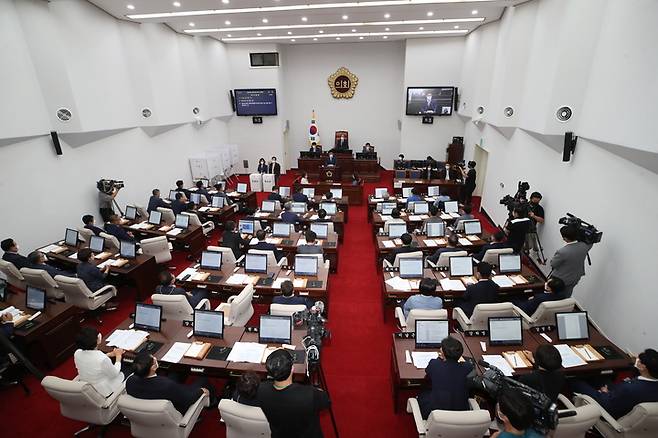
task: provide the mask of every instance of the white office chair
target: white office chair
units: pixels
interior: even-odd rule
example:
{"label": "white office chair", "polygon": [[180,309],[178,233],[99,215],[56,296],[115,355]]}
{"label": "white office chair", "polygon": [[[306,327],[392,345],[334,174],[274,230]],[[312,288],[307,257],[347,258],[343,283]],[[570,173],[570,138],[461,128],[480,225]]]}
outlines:
{"label": "white office chair", "polygon": [[24,278],[20,271],[16,267],[13,263],[0,259],[0,270],[5,276],[9,284],[14,287],[21,290],[26,290],[26,283]]}
{"label": "white office chair", "polygon": [[104,232],[100,232],[99,236],[105,238],[105,244],[108,250],[117,250],[117,252],[120,248],[120,244],[118,238],[114,236]]}
{"label": "white office chair", "polygon": [[183,415],[177,411],[169,400],[148,400],[135,398],[126,394],[120,396],[118,402],[119,409],[130,421],[132,436],[139,438],[185,438],[189,436],[203,408],[209,406],[209,397],[204,393]]}
{"label": "white office chair", "polygon": [[499,261],[499,255],[504,254],[513,254],[513,248],[503,248],[501,249],[490,249],[486,251],[481,261],[493,265],[498,265]]}
{"label": "white office chair", "polygon": [[191,225],[200,226],[203,228],[203,232],[207,237],[215,228],[215,224],[211,221],[207,221],[202,224],[199,217],[197,214],[188,212],[181,213],[190,217],[189,222]]}
{"label": "white office chair", "polygon": [[433,310],[423,309],[412,309],[407,317],[405,318],[402,307],[395,307],[395,315],[398,320],[399,325],[402,331],[415,332],[415,321],[419,319],[422,320],[448,320],[448,314],[446,309]]}
{"label": "white office chair", "polygon": [[97,392],[91,384],[81,381],[77,377],[72,380],[68,380],[53,376],[47,376],[42,379],[41,384],[48,394],[60,403],[60,412],[64,417],[83,422],[89,425],[73,434],[77,436],[95,426],[106,426],[113,422],[119,413],[118,400],[124,390],[115,392],[106,397]]}
{"label": "white office chair", "polygon": [[208,251],[221,252],[222,254],[222,264],[226,263],[229,264],[235,264],[236,260],[231,248],[216,246],[208,246],[207,249]]}
{"label": "white office chair", "polygon": [[86,310],[93,311],[98,309],[109,300],[117,295],[117,290],[115,286],[111,285],[107,285],[96,291],[92,292],[86,285],[82,279],[58,275],[53,278],[63,293],[66,302],[76,307]]}
{"label": "white office chair", "polygon": [[200,205],[205,206],[207,206],[209,203],[209,201],[205,195],[200,195]]}
{"label": "white office chair", "polygon": [[287,258],[283,257],[277,263],[274,251],[270,250],[265,250],[249,249],[248,252],[250,254],[263,254],[267,255],[267,266],[283,266],[288,264]]}
{"label": "white office chair", "polygon": [[572,404],[568,398],[559,393],[558,400],[564,405],[565,409],[560,409],[560,413],[568,411],[574,411],[576,415],[567,417],[563,417],[559,419],[558,425],[552,438],[584,438],[587,432],[597,421],[601,413],[598,406],[590,405],[585,405],[578,407]]}
{"label": "white office chair", "polygon": [[79,237],[84,243],[88,245],[92,236],[95,234],[89,229],[82,227],[77,227],[77,232],[78,230]]}
{"label": "white office chair", "polygon": [[567,298],[562,300],[549,301],[541,302],[532,316],[527,315],[523,310],[515,306],[515,310],[523,319],[524,328],[528,329],[536,326],[555,325],[555,314],[563,312],[572,312],[576,304],[576,300],[573,298]]}
{"label": "white office chair", "polygon": [[599,433],[607,438],[655,438],[658,430],[658,402],[641,403],[635,406],[631,412],[616,420],[606,411],[591,397],[583,394],[575,394],[574,395],[574,405],[578,407],[586,405],[592,405],[597,407],[600,411],[600,415],[599,419],[594,426]]}
{"label": "white office chair", "polygon": [[506,302],[502,303],[494,303],[478,304],[476,305],[470,318],[466,316],[463,310],[459,307],[455,307],[453,310],[453,318],[455,318],[459,324],[462,330],[488,330],[488,319],[491,317],[506,317],[519,316],[516,312],[515,307],[512,303]]}
{"label": "white office chair", "polygon": [[164,225],[171,225],[175,223],[175,215],[172,209],[163,207],[158,207],[157,210],[158,211],[162,213],[161,218]]}
{"label": "white office chair", "polygon": [[[400,259],[415,258],[423,258],[423,254],[422,251],[416,251],[414,252],[397,254],[394,260],[393,267],[399,267],[400,263]],[[384,268],[389,267],[391,267],[390,261],[389,263],[388,260],[384,259],[382,265]]]}
{"label": "white office chair", "polygon": [[224,312],[224,324],[233,326],[242,327],[246,325],[254,313],[252,302],[254,291],[253,285],[249,284],[237,295],[230,296],[226,303],[222,303],[215,309]]}
{"label": "white office chair", "polygon": [[468,255],[467,251],[454,251],[450,252],[447,252],[441,253],[437,262],[436,266],[441,267],[448,267],[450,263],[449,260],[452,257],[457,257],[466,256]]}
{"label": "white office chair", "polygon": [[294,313],[301,312],[308,308],[302,304],[298,305],[284,304],[279,304],[272,303],[270,306],[269,314],[275,316],[292,316]]}
{"label": "white office chair", "polygon": [[144,219],[148,219],[149,215],[149,214],[146,209],[146,208],[140,205],[135,204],[133,205],[137,211],[138,217]]}
{"label": "white office chair", "polygon": [[151,255],[155,257],[156,263],[161,264],[166,263],[172,260],[171,250],[166,236],[159,236],[151,238],[144,239],[140,242],[141,250],[144,255]]}
{"label": "white office chair", "polygon": [[399,218],[400,219],[395,219],[387,220],[384,224],[384,232],[387,233],[389,232],[389,225],[391,224],[402,223],[406,223],[403,219]]}
{"label": "white office chair", "polygon": [[462,411],[457,411],[435,410],[430,413],[427,420],[423,420],[418,402],[416,398],[409,398],[407,404],[407,413],[412,413],[419,437],[424,438],[480,438],[488,431],[491,421],[488,410],[482,410],[474,399],[469,399],[469,405],[472,410]]}
{"label": "white office chair", "polygon": [[182,295],[153,294],[151,297],[153,304],[161,306],[163,311],[162,317],[168,319],[177,321],[192,320],[194,313],[194,309],[201,309],[208,310],[211,308],[210,301],[206,299],[201,300],[195,308],[192,308],[186,296]]}
{"label": "white office chair", "polygon": [[24,278],[27,285],[37,288],[46,290],[47,296],[53,298],[60,299],[65,296],[49,273],[41,269],[21,268],[20,271]]}
{"label": "white office chair", "polygon": [[269,424],[261,408],[242,404],[229,399],[222,399],[219,403],[218,407],[220,415],[226,426],[226,438],[253,438],[258,437],[267,438],[271,436]]}

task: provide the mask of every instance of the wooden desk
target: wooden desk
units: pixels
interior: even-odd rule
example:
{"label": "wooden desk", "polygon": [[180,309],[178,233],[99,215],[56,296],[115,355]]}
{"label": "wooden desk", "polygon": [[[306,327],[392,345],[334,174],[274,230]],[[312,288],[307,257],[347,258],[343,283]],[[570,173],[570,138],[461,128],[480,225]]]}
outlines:
{"label": "wooden desk", "polygon": [[[337,164],[341,169],[343,179],[350,178],[353,173],[357,173],[359,177],[369,182],[374,182],[379,180],[381,167],[378,159],[355,159],[349,154],[344,155],[340,153],[336,155],[337,159]],[[298,158],[298,170],[302,173],[307,173],[309,178],[320,179],[320,167],[326,163],[326,158],[328,154],[324,153],[319,157]]]}
{"label": "wooden desk", "polygon": [[312,198],[308,198],[318,207],[321,202],[333,202],[337,204],[337,209],[344,213],[344,222],[348,224],[349,216],[349,200],[347,196],[342,196],[344,197],[338,199],[334,198],[330,200],[324,199],[324,194],[323,193],[317,194]]}
{"label": "wooden desk", "polygon": [[[334,230],[338,235],[339,241],[342,242],[344,235],[344,225],[345,221],[344,212],[337,210],[337,214],[330,217],[330,222],[334,223]],[[272,213],[261,212],[254,214],[253,218],[260,221],[267,222],[270,227],[273,222],[281,222],[280,211],[276,211]],[[311,225],[309,224],[318,220],[310,218],[317,214],[317,212],[312,210],[308,210],[305,214],[301,215],[299,220],[300,226],[305,227],[305,228]]]}
{"label": "wooden desk", "polygon": [[208,221],[212,221],[215,225],[219,225],[224,223],[232,218],[237,213],[237,209],[234,204],[229,206],[225,206],[220,209],[213,208],[209,206],[201,207],[196,209],[195,211],[200,217],[202,222]]}
{"label": "wooden desk", "polygon": [[[259,364],[242,362],[228,362],[226,369],[231,377],[236,377],[246,372],[254,372],[261,375],[263,378],[268,374],[264,363]],[[295,345],[296,349],[295,351],[303,351],[302,340],[307,334],[307,330],[293,330],[292,335],[291,345]],[[303,380],[306,373],[306,363],[300,364],[295,363],[293,366],[293,378],[296,380]],[[253,342],[258,343],[259,339],[259,334],[255,332],[249,332],[245,331],[240,340],[242,342]]]}
{"label": "wooden desk", "polygon": [[307,184],[301,184],[301,188],[314,188],[316,193],[323,194],[329,191],[333,188],[341,188],[343,192],[343,199],[347,198],[349,205],[363,205],[363,182],[357,185],[353,185],[350,183],[341,183],[321,182],[319,181]]}
{"label": "wooden desk", "polygon": [[227,195],[234,201],[238,203],[242,206],[241,211],[243,211],[246,209],[254,211],[258,207],[257,203],[257,199],[256,192],[252,191],[243,194],[231,193]]}
{"label": "wooden desk", "polygon": [[[52,302],[46,303],[46,309],[34,321],[35,325],[28,329],[21,329],[20,326],[14,330],[14,340],[34,365],[40,368],[54,369],[72,356],[76,348],[75,338],[80,328],[80,310],[70,304],[58,301]],[[0,309],[13,306],[29,314],[35,314],[35,311],[27,309],[25,305],[25,293],[15,294],[9,293],[6,302],[0,302]]]}
{"label": "wooden desk", "polygon": [[464,186],[464,182],[461,180],[429,179],[420,179],[398,178],[394,178],[394,190],[395,194],[402,194],[402,187],[414,187],[419,189],[420,193],[425,194],[427,193],[427,187],[432,186],[438,186],[446,190],[447,194],[453,199],[460,200]]}
{"label": "wooden desk", "polygon": [[131,232],[138,241],[147,238],[165,236],[172,244],[176,249],[189,251],[192,257],[198,255],[206,246],[207,241],[203,231],[202,226],[195,225],[191,225],[184,231],[174,236],[167,234],[167,232],[158,230],[163,226],[155,226],[150,229],[139,229],[133,228],[138,222],[129,221],[127,224],[120,225],[126,230]]}
{"label": "wooden desk", "polygon": [[[412,238],[411,246],[417,248],[418,251],[422,251],[424,255],[432,255],[436,250],[447,247],[447,242],[446,238],[429,238],[425,235],[418,235],[411,232]],[[389,236],[375,235],[377,248],[376,253],[376,262],[378,269],[381,268],[381,261],[395,249],[401,247],[403,243],[398,239],[394,240],[395,247],[386,247],[383,242],[390,241]],[[486,240],[489,236],[488,233],[484,233],[477,240],[471,241],[471,245],[463,245],[458,242],[457,249],[464,250],[471,252],[479,251],[484,244],[486,244]],[[427,240],[434,241],[440,241],[438,245],[429,247],[426,243]]]}

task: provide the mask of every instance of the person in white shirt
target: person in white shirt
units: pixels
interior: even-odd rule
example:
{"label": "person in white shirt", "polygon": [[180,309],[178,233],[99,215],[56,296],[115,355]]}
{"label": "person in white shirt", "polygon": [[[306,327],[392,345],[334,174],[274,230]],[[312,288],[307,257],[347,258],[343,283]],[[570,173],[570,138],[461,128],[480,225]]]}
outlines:
{"label": "person in white shirt", "polygon": [[[111,352],[106,354],[97,349],[101,344],[102,338],[97,329],[92,327],[83,327],[76,337],[76,343],[79,349],[74,352],[74,362],[78,372],[78,379],[82,381],[90,383],[100,394],[106,397],[117,391],[122,391],[124,387],[124,375],[121,371],[121,361],[124,350],[116,348]],[[116,359],[113,364],[111,358]]]}
{"label": "person in white shirt", "polygon": [[303,184],[309,184],[308,174],[305,172],[304,172],[300,180],[300,183]]}

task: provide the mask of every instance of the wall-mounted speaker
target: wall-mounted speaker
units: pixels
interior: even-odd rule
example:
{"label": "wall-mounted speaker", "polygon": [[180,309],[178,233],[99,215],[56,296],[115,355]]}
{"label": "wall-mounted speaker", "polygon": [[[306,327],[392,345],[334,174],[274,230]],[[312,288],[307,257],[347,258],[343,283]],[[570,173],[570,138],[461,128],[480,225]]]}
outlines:
{"label": "wall-mounted speaker", "polygon": [[569,162],[572,154],[574,153],[578,137],[573,135],[573,132],[565,132],[562,162]]}
{"label": "wall-mounted speaker", "polygon": [[51,131],[50,133],[53,143],[54,148],[57,155],[63,155],[63,154],[58,136],[57,132],[55,131]]}
{"label": "wall-mounted speaker", "polygon": [[558,121],[562,122],[566,122],[571,119],[572,115],[573,115],[573,111],[571,107],[564,105],[566,106],[560,106],[556,111],[556,117]]}
{"label": "wall-mounted speaker", "polygon": [[56,111],[56,115],[59,120],[63,122],[68,122],[72,117],[72,111],[67,108],[62,108],[64,107],[60,108]]}
{"label": "wall-mounted speaker", "polygon": [[198,115],[200,113],[200,109],[198,107],[194,107],[192,111],[194,115]]}
{"label": "wall-mounted speaker", "polygon": [[509,106],[504,109],[504,116],[508,118],[513,116],[514,112],[514,111],[513,107]]}
{"label": "wall-mounted speaker", "polygon": [[248,160],[243,160],[243,165],[244,169],[248,169],[249,165],[248,164]]}
{"label": "wall-mounted speaker", "polygon": [[151,109],[150,109],[146,107],[142,109],[142,117],[147,118],[151,117],[152,113]]}
{"label": "wall-mounted speaker", "polygon": [[453,111],[458,111],[459,107],[459,100],[458,87],[455,87],[454,92]]}
{"label": "wall-mounted speaker", "polygon": [[482,106],[478,106],[476,110],[478,114],[482,115],[485,111],[485,108]]}

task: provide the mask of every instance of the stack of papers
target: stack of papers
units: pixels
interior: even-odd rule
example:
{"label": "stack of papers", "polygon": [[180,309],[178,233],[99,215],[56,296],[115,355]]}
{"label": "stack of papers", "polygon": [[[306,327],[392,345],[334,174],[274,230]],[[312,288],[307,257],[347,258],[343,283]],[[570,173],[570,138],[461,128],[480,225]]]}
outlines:
{"label": "stack of papers", "polygon": [[396,238],[392,241],[396,244],[394,245],[402,245],[402,241],[401,238]]}
{"label": "stack of papers", "polygon": [[396,246],[394,242],[390,240],[385,240],[381,242],[383,244],[385,248],[394,248]]}
{"label": "stack of papers", "polygon": [[458,213],[452,212],[447,214],[452,218],[458,218],[460,215]]}
{"label": "stack of papers", "polygon": [[562,358],[562,366],[565,368],[577,367],[578,366],[585,365],[586,363],[580,356],[573,351],[571,347],[565,344],[558,345],[554,345],[559,352]]}
{"label": "stack of papers", "polygon": [[472,243],[469,239],[465,238],[459,238],[458,241],[462,246],[468,246],[472,245]]}
{"label": "stack of papers", "polygon": [[580,346],[576,346],[570,347],[574,350],[584,359],[589,362],[593,361],[602,360],[594,354],[595,350],[593,351],[592,347],[588,345],[584,345]]}
{"label": "stack of papers", "polygon": [[528,283],[528,280],[524,277],[521,275],[512,275],[508,277],[516,284],[524,284]]}
{"label": "stack of papers", "polygon": [[[308,219],[309,220],[314,221],[319,219],[319,216],[316,214],[311,215]],[[328,217],[330,217],[329,214]]]}
{"label": "stack of papers", "polygon": [[483,355],[482,359],[491,365],[499,369],[504,375],[509,377],[513,375],[513,370],[507,360],[501,355]]}
{"label": "stack of papers", "polygon": [[433,351],[431,352],[426,352],[412,351],[411,354],[413,363],[415,367],[419,369],[426,369],[429,363],[433,359],[438,359],[438,352]]}
{"label": "stack of papers", "polygon": [[192,268],[187,268],[181,272],[176,278],[178,279],[176,280],[180,280],[187,275],[194,275],[197,271],[196,269]]}
{"label": "stack of papers", "polygon": [[515,286],[515,284],[510,278],[505,275],[497,275],[492,277],[492,279],[498,286],[502,288]]}
{"label": "stack of papers", "polygon": [[38,250],[43,253],[48,253],[50,252],[57,253],[62,251],[66,248],[60,247],[61,246],[54,244],[52,244],[47,246],[40,249]]}
{"label": "stack of papers", "polygon": [[452,218],[453,217],[449,214],[443,213],[440,216],[440,218],[444,220],[448,220]]}
{"label": "stack of papers", "polygon": [[424,197],[425,201],[431,202],[435,202],[436,201],[435,197],[431,197],[427,196],[429,197]]}
{"label": "stack of papers", "polygon": [[229,285],[240,285],[247,284],[247,282],[249,278],[249,276],[245,274],[233,274],[227,279],[226,283]]}
{"label": "stack of papers", "polygon": [[148,333],[140,330],[116,330],[106,339],[106,343],[108,346],[112,346],[130,351],[136,350],[148,337]]}
{"label": "stack of papers", "polygon": [[240,196],[240,193],[236,192],[238,191],[234,191],[229,193],[226,195],[232,197],[236,197]]}
{"label": "stack of papers", "polygon": [[166,354],[162,357],[161,361],[165,362],[174,363],[178,363],[183,357],[186,352],[192,344],[190,343],[179,342],[175,342]]}
{"label": "stack of papers", "polygon": [[474,242],[480,240],[480,237],[476,235],[469,235],[465,237],[472,242]]}
{"label": "stack of papers", "polygon": [[454,280],[446,278],[445,278],[441,280],[440,281],[441,288],[445,291],[465,291],[466,289],[463,283],[459,280]]}
{"label": "stack of papers", "polygon": [[68,256],[68,258],[75,259],[77,259],[77,254],[79,253],[75,252],[74,253]]}
{"label": "stack of papers", "polygon": [[279,238],[268,237],[267,239],[266,237],[266,242],[272,244],[277,245],[281,244],[282,240],[283,239]]}
{"label": "stack of papers", "polygon": [[421,221],[422,219],[423,218],[419,215],[410,215],[408,219],[411,221]]}
{"label": "stack of papers", "polygon": [[153,227],[153,225],[148,223],[149,222],[139,222],[141,223],[134,224],[129,227],[129,228],[136,229],[149,229]]}
{"label": "stack of papers", "polygon": [[254,237],[254,238],[251,239],[249,243],[250,247],[252,245],[257,245],[259,241],[258,240],[258,239]]}
{"label": "stack of papers", "polygon": [[257,212],[259,213],[255,213],[254,216],[259,218],[266,217],[270,215],[270,213],[264,212]]}
{"label": "stack of papers", "polygon": [[296,288],[305,288],[307,283],[307,279],[305,278],[297,278],[293,279],[293,286]]}
{"label": "stack of papers", "polygon": [[127,262],[123,260],[125,259],[108,259],[96,266],[100,269],[102,269],[107,265],[119,267],[124,265]]}
{"label": "stack of papers", "polygon": [[429,215],[425,214],[421,214],[420,217],[423,220],[429,219]]}
{"label": "stack of papers", "polygon": [[14,320],[21,316],[22,312],[22,311],[18,309],[13,306],[11,306],[1,310],[0,311],[0,316],[2,316],[6,314],[11,314]]}
{"label": "stack of papers", "polygon": [[435,240],[429,239],[425,239],[424,242],[425,246],[431,247],[435,247],[439,245],[437,243]]}
{"label": "stack of papers", "polygon": [[176,236],[183,232],[183,229],[181,228],[174,228],[166,233],[167,235],[172,236]]}
{"label": "stack of papers", "polygon": [[388,221],[392,220],[392,216],[388,215],[381,215],[381,220],[385,222]]}
{"label": "stack of papers", "polygon": [[205,212],[210,210],[210,207],[205,206],[203,207],[199,207],[198,210],[200,212]]}
{"label": "stack of papers", "polygon": [[396,276],[386,280],[384,282],[396,290],[409,291],[411,290],[411,285],[409,281],[405,279],[400,278],[399,276]]}
{"label": "stack of papers", "polygon": [[248,342],[236,342],[228,356],[227,361],[236,362],[244,362],[260,364],[264,355],[265,350],[267,346],[263,344]]}

